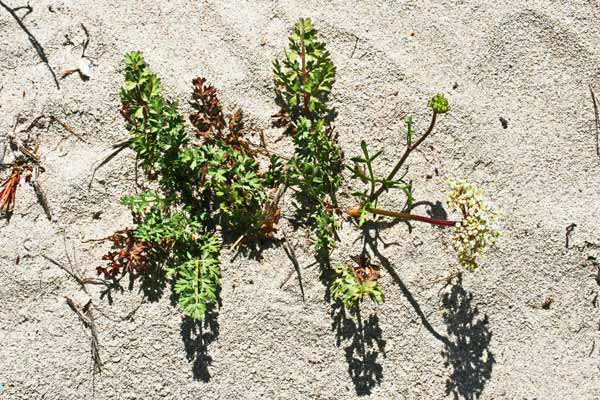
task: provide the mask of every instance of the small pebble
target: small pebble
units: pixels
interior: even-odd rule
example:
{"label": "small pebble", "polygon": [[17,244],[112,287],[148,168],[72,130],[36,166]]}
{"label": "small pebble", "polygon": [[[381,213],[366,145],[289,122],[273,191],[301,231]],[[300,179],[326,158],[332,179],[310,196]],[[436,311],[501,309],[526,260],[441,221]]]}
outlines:
{"label": "small pebble", "polygon": [[503,129],[507,129],[508,125],[508,121],[505,118],[501,117],[499,119],[503,128]]}
{"label": "small pebble", "polygon": [[90,60],[85,57],[82,57],[79,61],[78,68],[81,75],[86,78],[90,78],[91,77],[91,73],[92,65]]}

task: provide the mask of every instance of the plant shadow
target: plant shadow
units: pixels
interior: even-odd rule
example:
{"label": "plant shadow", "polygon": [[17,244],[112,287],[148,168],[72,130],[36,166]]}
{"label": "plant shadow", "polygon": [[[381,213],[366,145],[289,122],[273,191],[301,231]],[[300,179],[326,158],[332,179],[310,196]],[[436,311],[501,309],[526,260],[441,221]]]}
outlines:
{"label": "plant shadow", "polygon": [[380,352],[385,359],[385,347],[386,341],[382,339],[382,331],[379,325],[379,317],[375,314],[370,314],[367,319],[363,321],[359,307],[352,315],[348,315],[341,302],[337,302],[332,305],[331,315],[333,320],[332,327],[336,334],[336,344],[339,348],[346,342],[350,343],[344,347],[346,361],[348,365],[348,371],[358,396],[370,395],[373,387],[380,384],[383,378],[383,367],[378,359]]}
{"label": "plant shadow", "polygon": [[[143,298],[151,302],[155,302],[159,301],[163,294],[167,284],[167,280],[160,262],[153,262],[148,265],[146,270],[141,274],[133,274],[128,272],[118,277],[109,278],[104,280],[105,287],[100,294],[101,299],[106,297],[110,306],[114,304],[113,292],[122,293],[126,290],[120,281],[127,278],[127,290],[130,292],[134,290],[136,282],[139,282],[139,292],[143,293]],[[171,302],[174,306],[173,301]]]}
{"label": "plant shadow", "polygon": [[447,327],[447,332],[452,341],[443,354],[453,371],[446,384],[446,395],[453,394],[455,399],[462,398],[470,400],[479,398],[487,381],[490,379],[495,359],[489,348],[492,337],[487,314],[480,318],[478,308],[472,305],[473,294],[466,291],[460,281],[451,287],[450,291],[443,294],[442,299],[442,306],[446,309],[443,317]]}
{"label": "plant shadow", "polygon": [[[364,243],[364,251],[368,251],[378,260],[381,265],[392,278],[394,282],[400,289],[402,293],[411,305],[421,320],[423,325],[436,339],[440,341],[446,346],[450,346],[451,344],[448,338],[437,332],[433,326],[429,322],[426,315],[422,310],[419,304],[393,267],[388,259],[379,251],[378,244],[379,242],[383,242],[379,235],[379,227],[375,224],[365,224],[363,233]],[[374,235],[370,234],[374,231]]]}
{"label": "plant shadow", "polygon": [[[180,325],[180,333],[186,355],[186,359],[193,363],[192,367],[193,379],[208,382],[211,377],[208,367],[213,364],[213,359],[208,352],[208,346],[217,339],[219,335],[218,309],[221,305],[220,296],[218,292],[218,302],[208,306],[203,319],[197,321],[185,316]],[[101,298],[107,297],[109,305],[113,304],[113,291],[123,292],[125,289],[119,281],[127,275],[129,279],[127,290],[132,291],[135,286],[135,281],[139,279],[139,290],[144,294],[144,298],[151,302],[156,302],[163,296],[166,286],[170,285],[170,303],[172,307],[177,307],[177,295],[175,291],[175,281],[167,280],[164,271],[159,264],[154,264],[145,273],[138,276],[128,274],[107,282],[106,287],[101,293]]]}
{"label": "plant shadow", "polygon": [[192,371],[194,380],[200,380],[207,383],[211,377],[209,370],[209,366],[211,366],[214,360],[208,352],[208,348],[210,344],[217,340],[219,334],[218,311],[213,304],[206,312],[204,319],[200,321],[195,321],[188,317],[183,318],[180,328],[180,334],[183,342],[187,360],[193,362]]}
{"label": "plant shadow", "polygon": [[222,243],[223,247],[231,247],[235,249],[235,253],[231,258],[232,261],[241,256],[258,261],[262,261],[263,257],[263,252],[270,249],[277,248],[282,245],[282,240],[274,237],[273,238],[267,237],[253,237],[240,243],[236,244],[236,241],[242,237],[244,233],[223,231],[222,234]]}
{"label": "plant shadow", "polygon": [[[495,360],[489,348],[492,336],[487,315],[480,318],[478,308],[472,305],[473,295],[465,290],[460,279],[446,292],[442,296],[442,305],[445,310],[443,318],[446,325],[447,336],[442,335],[431,325],[421,307],[386,257],[378,249],[379,235],[378,226],[367,224],[364,229],[365,244],[373,255],[390,275],[419,317],[423,325],[433,337],[443,343],[444,349],[442,353],[446,360],[445,365],[452,367],[452,372],[446,383],[446,395],[453,394],[455,399],[463,398],[469,400],[479,398],[487,382],[490,378]],[[371,228],[375,233],[372,237]]]}
{"label": "plant shadow", "polygon": [[[381,353],[385,359],[385,348],[386,342],[382,337],[382,330],[379,325],[379,317],[375,314],[370,314],[365,320],[361,314],[360,303],[355,310],[348,311],[339,300],[332,303],[331,307],[332,329],[336,335],[336,347],[344,346],[345,356],[348,367],[348,372],[351,378],[358,396],[370,395],[373,388],[381,383],[383,379],[383,367],[379,358]],[[334,274],[327,253],[322,253],[318,259],[321,265],[321,280],[326,289],[325,294],[325,301],[331,302],[329,286]],[[363,245],[363,252],[360,257],[365,257],[365,249]]]}
{"label": "plant shadow", "polygon": [[[19,26],[27,36],[32,46],[35,50],[39,57],[45,65],[49,71],[57,88],[57,89],[61,89],[59,83],[55,73],[50,66],[47,56],[43,47],[36,38],[26,26],[23,22],[26,16],[33,12],[33,8],[28,3],[27,6],[12,8],[5,4],[4,2],[0,1],[0,6],[4,8],[15,20]],[[19,17],[16,12],[21,9],[25,9],[28,11],[21,17]]]}

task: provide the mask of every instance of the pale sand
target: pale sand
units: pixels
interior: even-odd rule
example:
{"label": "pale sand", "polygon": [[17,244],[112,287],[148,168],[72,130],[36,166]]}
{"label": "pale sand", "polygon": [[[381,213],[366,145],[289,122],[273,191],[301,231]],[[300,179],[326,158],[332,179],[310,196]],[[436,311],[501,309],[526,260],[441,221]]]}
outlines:
{"label": "pale sand", "polygon": [[[94,63],[92,79],[84,83],[75,74],[61,81],[58,91],[50,73],[13,17],[0,6],[0,138],[12,131],[17,114],[23,115],[22,130],[39,114],[55,115],[80,132],[90,144],[79,142],[57,125],[39,132],[44,173],[40,178],[56,220],[48,223],[29,185],[20,185],[14,218],[0,230],[0,384],[4,384],[2,399],[81,399],[93,396],[89,335],[63,298],[80,292],[76,283],[40,254],[66,263],[62,231],[77,256],[77,267],[92,276],[107,245],[81,241],[103,237],[132,223],[129,214],[117,199],[135,190],[132,152],[126,151],[98,173],[93,188],[87,189],[92,165],[127,134],[118,111],[122,55],[129,50],[139,49],[162,79],[167,93],[187,110],[192,77],[203,75],[216,85],[225,104],[242,106],[251,127],[263,129],[275,152],[290,153],[289,141],[273,143],[282,133],[270,127],[270,116],[277,111],[273,94],[271,61],[282,54],[290,30],[297,17],[310,16],[326,41],[339,71],[332,98],[339,115],[334,123],[347,158],[358,154],[361,138],[386,149],[383,165],[389,168],[403,145],[401,113],[412,112],[420,131],[428,124],[427,99],[440,90],[449,96],[453,112],[442,118],[435,134],[412,159],[411,170],[417,201],[445,202],[446,180],[455,175],[482,185],[501,214],[502,236],[498,248],[476,273],[468,273],[448,305],[438,293],[443,283],[431,283],[458,267],[443,230],[415,223],[411,233],[403,223],[381,230],[379,248],[398,276],[384,270],[382,284],[387,299],[382,307],[363,306],[363,335],[350,324],[341,334],[332,329],[331,307],[324,301],[324,289],[306,235],[300,230],[292,241],[302,267],[303,303],[296,274],[282,289],[278,288],[293,267],[280,246],[265,250],[262,262],[224,253],[222,303],[218,319],[218,338],[208,329],[197,339],[170,302],[168,290],[159,302],[143,304],[130,322],[114,322],[100,314],[118,319],[138,305],[142,295],[135,291],[114,294],[113,306],[93,292],[104,371],[95,377],[95,399],[233,399],[237,398],[328,399],[353,398],[365,393],[376,399],[437,399],[446,397],[494,399],[600,399],[600,313],[594,301],[599,291],[590,257],[600,258],[600,168],[589,83],[600,93],[600,11],[596,1],[405,1],[399,2],[295,1],[43,1],[32,1],[33,11],[23,22],[42,46],[55,74],[75,66],[79,50],[65,44],[65,33],[77,44],[85,39],[79,23],[88,27],[91,38],[87,53]],[[359,252],[358,231],[345,222],[334,261]],[[576,223],[569,249],[565,249],[565,228]],[[387,204],[401,205],[401,196],[387,197]],[[540,306],[549,296],[555,300],[547,311]],[[340,194],[341,204],[352,205],[348,195]],[[14,8],[26,2],[1,0]],[[91,215],[98,210],[105,211],[97,221]],[[503,130],[499,117],[509,121]]]}

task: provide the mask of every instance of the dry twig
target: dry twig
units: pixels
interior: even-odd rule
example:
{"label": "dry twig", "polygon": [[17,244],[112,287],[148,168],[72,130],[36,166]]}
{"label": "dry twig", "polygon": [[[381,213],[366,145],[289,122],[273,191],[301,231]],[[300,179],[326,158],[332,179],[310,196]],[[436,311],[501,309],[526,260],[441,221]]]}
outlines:
{"label": "dry twig", "polygon": [[129,146],[131,142],[131,139],[128,139],[117,143],[111,146],[111,147],[116,150],[111,153],[105,158],[94,168],[92,172],[92,176],[88,185],[88,188],[91,188],[95,175],[98,169],[99,169],[105,165],[109,162],[115,157],[123,150]]}
{"label": "dry twig", "polygon": [[[94,363],[94,374],[101,372],[102,363],[99,353],[99,343],[95,321],[93,311],[93,304],[91,298],[86,304],[82,306],[69,297],[65,296],[66,302],[79,317],[86,328],[90,329],[91,337],[91,352]],[[42,257],[60,268],[75,280],[86,294],[89,294],[86,287],[86,284],[101,284],[108,285],[105,281],[95,278],[83,278],[81,277],[73,271],[73,265],[65,244],[65,252],[71,268],[68,268],[59,262],[43,254]]]}
{"label": "dry twig", "polygon": [[590,84],[589,87],[593,103],[594,109],[596,126],[597,142],[597,154],[599,158],[600,156],[600,116],[599,105],[595,94]]}

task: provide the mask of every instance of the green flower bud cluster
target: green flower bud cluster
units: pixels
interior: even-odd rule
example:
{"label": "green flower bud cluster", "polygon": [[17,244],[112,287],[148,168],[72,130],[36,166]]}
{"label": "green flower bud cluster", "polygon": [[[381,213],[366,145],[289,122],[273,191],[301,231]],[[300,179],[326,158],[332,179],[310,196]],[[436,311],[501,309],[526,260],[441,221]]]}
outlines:
{"label": "green flower bud cluster", "polygon": [[448,196],[448,204],[451,209],[461,212],[463,219],[452,228],[451,237],[451,245],[457,251],[459,262],[471,271],[477,268],[477,259],[483,256],[488,248],[495,246],[499,233],[493,225],[497,220],[497,213],[486,202],[482,196],[483,191],[462,180],[457,179],[448,181],[451,190]]}
{"label": "green flower bud cluster", "polygon": [[428,105],[435,113],[439,114],[443,114],[449,111],[449,105],[448,101],[444,95],[440,93],[438,93],[429,101]]}

